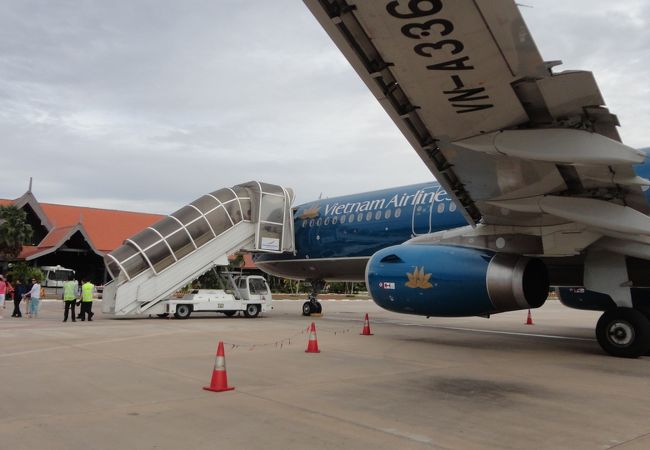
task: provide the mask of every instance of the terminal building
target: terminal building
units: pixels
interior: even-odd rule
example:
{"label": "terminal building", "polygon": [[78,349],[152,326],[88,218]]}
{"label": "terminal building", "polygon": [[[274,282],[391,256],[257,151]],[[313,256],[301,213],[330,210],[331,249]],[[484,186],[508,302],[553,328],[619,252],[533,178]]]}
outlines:
{"label": "terminal building", "polygon": [[[17,199],[0,199],[0,206],[14,205],[26,212],[28,224],[32,227],[33,233],[30,245],[25,245],[17,259],[38,267],[58,265],[75,270],[77,278],[89,278],[94,284],[104,284],[111,279],[104,263],[104,255],[121,246],[125,240],[162,219],[164,215],[126,211],[39,202],[30,189]],[[244,269],[256,269],[249,254],[244,256]]]}

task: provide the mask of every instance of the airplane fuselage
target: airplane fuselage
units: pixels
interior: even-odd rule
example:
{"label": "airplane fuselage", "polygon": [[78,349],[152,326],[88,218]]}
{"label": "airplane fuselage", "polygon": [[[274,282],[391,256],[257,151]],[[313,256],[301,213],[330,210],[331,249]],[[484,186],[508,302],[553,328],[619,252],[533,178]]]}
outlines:
{"label": "airplane fuselage", "polygon": [[295,208],[294,216],[296,252],[292,255],[260,255],[255,263],[264,271],[277,276],[296,279],[315,279],[331,281],[364,281],[366,264],[372,255],[383,248],[400,244],[415,236],[466,225],[465,219],[442,187],[436,181],[309,202]]}

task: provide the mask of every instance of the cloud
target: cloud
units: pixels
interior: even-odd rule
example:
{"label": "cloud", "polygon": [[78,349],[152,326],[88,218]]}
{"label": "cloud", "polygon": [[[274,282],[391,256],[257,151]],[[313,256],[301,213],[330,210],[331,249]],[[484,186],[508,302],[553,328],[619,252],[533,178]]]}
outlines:
{"label": "cloud", "polygon": [[[99,0],[69,1],[7,0],[0,16],[0,165],[5,169],[0,181],[0,196],[14,197],[24,193],[30,176],[35,177],[34,192],[42,201],[168,213],[205,192],[255,179],[291,186],[297,192],[297,201],[425,181],[433,177],[302,3],[277,2],[223,0],[103,2]],[[566,68],[593,69],[611,109],[621,117],[625,141],[636,146],[646,145],[645,128],[650,112],[644,101],[648,96],[646,63],[650,44],[646,28],[650,11],[643,1],[531,1],[523,11],[543,55],[548,59],[564,59]]]}

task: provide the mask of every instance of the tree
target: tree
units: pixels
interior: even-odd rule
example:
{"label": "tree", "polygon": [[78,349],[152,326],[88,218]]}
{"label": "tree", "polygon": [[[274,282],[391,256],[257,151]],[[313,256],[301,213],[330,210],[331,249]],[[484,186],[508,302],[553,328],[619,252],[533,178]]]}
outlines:
{"label": "tree", "polygon": [[32,227],[26,223],[27,216],[25,212],[15,206],[12,205],[8,206],[0,206],[0,254],[5,260],[15,259],[20,253],[24,244],[29,242],[33,233]]}
{"label": "tree", "polygon": [[23,262],[16,263],[10,264],[10,268],[7,275],[15,282],[16,280],[20,280],[25,283],[29,283],[30,279],[35,279],[40,282],[44,279],[44,274],[39,268],[31,266]]}

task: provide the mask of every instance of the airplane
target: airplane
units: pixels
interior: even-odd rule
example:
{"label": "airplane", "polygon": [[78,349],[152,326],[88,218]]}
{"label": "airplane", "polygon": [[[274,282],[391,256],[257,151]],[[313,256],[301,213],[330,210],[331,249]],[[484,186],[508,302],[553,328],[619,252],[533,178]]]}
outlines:
{"label": "airplane", "polygon": [[391,311],[428,316],[481,316],[542,305],[551,286],[558,287],[562,303],[573,308],[604,311],[596,326],[596,337],[603,350],[613,356],[635,358],[650,352],[650,171],[648,152],[623,145],[617,130],[618,118],[607,109],[591,71],[554,71],[559,62],[543,61],[514,0],[303,0],[309,9],[421,158],[438,182],[313,202],[296,208],[296,253],[287,255],[257,257],[257,265],[272,274],[311,280],[314,290],[302,313],[321,310],[315,296],[325,280],[364,280],[375,303]]}

